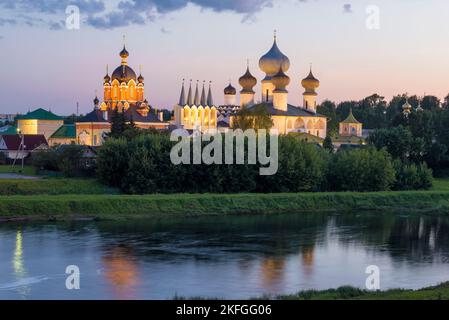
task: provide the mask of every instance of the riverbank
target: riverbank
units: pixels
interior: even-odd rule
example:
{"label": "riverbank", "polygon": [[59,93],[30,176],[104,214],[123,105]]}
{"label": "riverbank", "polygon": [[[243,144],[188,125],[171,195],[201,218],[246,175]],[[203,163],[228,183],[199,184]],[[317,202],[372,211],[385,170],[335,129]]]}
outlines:
{"label": "riverbank", "polygon": [[300,212],[370,211],[381,211],[410,212],[445,215],[449,215],[449,179],[437,179],[431,191],[415,191],[360,193],[351,192],[341,193],[298,193],[276,194],[184,194],[135,196],[119,194],[118,190],[103,186],[94,179],[63,179],[41,179],[33,181],[23,180],[0,180],[0,219],[5,220],[30,219],[45,220],[102,219],[154,218],[171,217],[190,217],[212,215],[269,214]]}
{"label": "riverbank", "polygon": [[375,292],[363,290],[351,287],[342,287],[337,289],[333,289],[321,291],[304,291],[294,295],[280,296],[275,299],[282,300],[449,300],[449,282],[447,282],[442,284],[417,290],[411,290],[395,289],[384,291]]}
{"label": "riverbank", "polygon": [[445,215],[449,215],[449,191],[417,191],[413,192],[344,193],[310,193],[288,194],[238,194],[234,195],[224,194],[219,195],[215,194],[192,195],[188,194],[135,196],[102,194],[39,195],[25,196],[0,196],[0,216],[3,220],[16,219],[49,219],[66,220],[83,218],[96,219],[154,218],[169,217],[190,217],[210,215],[261,214],[273,214],[299,212],[370,211],[384,211],[409,212]]}

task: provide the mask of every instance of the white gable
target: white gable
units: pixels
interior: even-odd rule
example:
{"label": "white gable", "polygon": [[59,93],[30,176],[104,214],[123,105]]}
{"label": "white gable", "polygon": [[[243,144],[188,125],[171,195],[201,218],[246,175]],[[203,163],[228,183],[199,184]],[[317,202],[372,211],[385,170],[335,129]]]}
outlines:
{"label": "white gable", "polygon": [[0,137],[0,150],[7,150],[7,148],[6,144],[1,136]]}

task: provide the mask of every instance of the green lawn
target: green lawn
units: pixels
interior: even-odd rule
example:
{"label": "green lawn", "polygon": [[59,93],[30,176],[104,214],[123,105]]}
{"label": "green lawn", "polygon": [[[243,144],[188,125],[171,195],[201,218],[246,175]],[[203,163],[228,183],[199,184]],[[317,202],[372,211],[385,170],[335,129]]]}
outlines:
{"label": "green lawn", "polygon": [[30,166],[24,166],[23,170],[20,164],[19,164],[13,167],[10,165],[0,165],[0,173],[12,173],[21,174],[29,176],[35,176],[36,174],[36,170],[34,167]]}
{"label": "green lawn", "polygon": [[277,297],[277,299],[286,300],[449,300],[449,282],[447,282],[437,286],[416,290],[406,290],[396,289],[385,291],[375,292],[371,292],[350,287],[342,287],[337,289],[333,289],[321,291],[304,291],[294,295],[282,296]]}

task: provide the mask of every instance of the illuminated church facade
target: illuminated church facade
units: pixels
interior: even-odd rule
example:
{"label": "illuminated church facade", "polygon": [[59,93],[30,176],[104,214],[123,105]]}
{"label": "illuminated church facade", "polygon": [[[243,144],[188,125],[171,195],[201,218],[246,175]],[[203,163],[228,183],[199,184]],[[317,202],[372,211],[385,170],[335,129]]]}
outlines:
{"label": "illuminated church facade", "polygon": [[246,72],[238,81],[242,88],[240,92],[240,106],[243,108],[253,109],[260,105],[264,105],[273,120],[273,128],[280,134],[288,134],[292,132],[304,133],[319,137],[324,139],[327,134],[327,117],[317,113],[317,94],[316,90],[320,85],[319,80],[314,77],[311,68],[308,76],[302,80],[301,84],[304,89],[303,98],[303,106],[294,106],[289,103],[289,93],[287,88],[291,82],[290,77],[286,74],[290,67],[290,61],[288,57],[282,53],[277,44],[277,40],[275,35],[273,44],[270,50],[259,59],[259,68],[265,73],[265,77],[261,81],[261,98],[258,104],[255,100],[255,93],[254,88],[257,84],[257,80],[251,73],[248,65]]}
{"label": "illuminated church facade", "polygon": [[94,110],[76,122],[76,139],[78,144],[93,146],[98,146],[102,144],[106,136],[110,131],[111,126],[110,122],[114,112],[119,112],[124,114],[127,121],[133,121],[138,128],[145,129],[152,128],[162,130],[167,128],[169,124],[164,122],[161,114],[156,114],[145,97],[145,87],[144,78],[141,73],[137,76],[135,72],[128,64],[129,53],[125,46],[120,53],[121,63],[113,72],[110,77],[107,68],[103,83],[103,100],[101,103],[97,96],[94,100]]}
{"label": "illuminated church facade", "polygon": [[209,83],[209,87],[207,95],[206,94],[205,82],[203,82],[201,93],[200,96],[199,85],[199,81],[196,82],[195,92],[193,93],[191,80],[190,83],[187,96],[185,92],[185,85],[183,81],[179,102],[174,108],[175,125],[183,128],[187,130],[198,130],[202,131],[213,130],[217,129],[217,121],[218,115],[217,108],[214,104],[211,87],[211,83]]}
{"label": "illuminated church facade", "polygon": [[258,82],[256,78],[251,74],[249,63],[244,75],[239,78],[240,89],[240,101],[237,103],[237,90],[230,84],[224,89],[225,105],[217,107],[207,99],[199,98],[197,84],[195,98],[192,98],[192,89],[190,85],[188,96],[185,100],[185,91],[183,83],[180,101],[175,107],[175,124],[186,129],[200,128],[205,129],[217,129],[224,118],[231,127],[237,113],[242,108],[253,109],[260,105],[264,105],[273,120],[273,129],[284,135],[293,132],[306,133],[324,139],[327,134],[327,117],[317,113],[317,94],[316,90],[321,84],[314,76],[311,68],[308,76],[300,82],[305,91],[302,96],[303,106],[294,106],[289,103],[287,87],[290,83],[290,79],[286,73],[290,68],[290,59],[282,53],[277,44],[277,40],[275,35],[273,45],[269,51],[259,59],[259,67],[266,75],[261,81],[261,95],[260,100],[256,102],[256,94],[254,89]]}

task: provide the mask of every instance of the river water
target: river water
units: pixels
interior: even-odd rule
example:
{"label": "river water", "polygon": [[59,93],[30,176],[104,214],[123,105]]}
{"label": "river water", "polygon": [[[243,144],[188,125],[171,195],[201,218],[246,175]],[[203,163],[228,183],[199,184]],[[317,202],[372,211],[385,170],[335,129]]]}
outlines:
{"label": "river water", "polygon": [[[105,222],[27,223],[0,223],[0,299],[171,299],[175,297],[243,299],[268,295],[289,294],[308,289],[325,289],[348,285],[364,288],[367,277],[366,268],[372,265],[379,267],[381,288],[420,288],[449,280],[449,218],[400,215],[392,213],[363,213],[319,214],[313,213],[264,216],[238,216],[197,218],[157,221],[145,220]],[[80,273],[80,290],[68,290],[66,286],[66,266],[78,266]]]}

